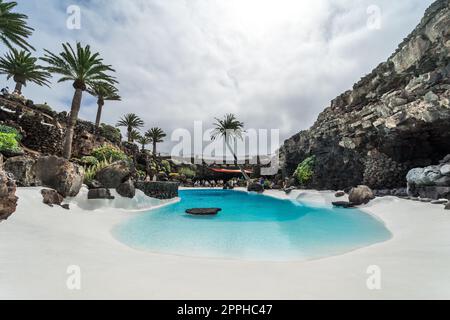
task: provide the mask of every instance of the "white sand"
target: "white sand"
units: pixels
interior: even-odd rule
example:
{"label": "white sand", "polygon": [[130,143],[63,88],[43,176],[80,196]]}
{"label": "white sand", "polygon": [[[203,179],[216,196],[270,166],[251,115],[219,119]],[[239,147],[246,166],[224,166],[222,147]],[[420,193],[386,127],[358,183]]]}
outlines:
{"label": "white sand", "polygon": [[[161,204],[154,200],[148,203],[143,199],[130,203],[122,199],[120,205],[110,203],[111,208],[104,210],[84,210],[72,203],[70,212],[60,208],[50,208],[41,203],[40,189],[30,188],[17,191],[20,198],[18,210],[8,221],[0,223],[0,299],[52,299],[117,299],[327,299],[450,299],[450,212],[443,210],[443,206],[427,204],[391,198],[377,199],[363,209],[383,220],[393,234],[393,238],[386,242],[367,247],[339,256],[304,262],[252,262],[182,257],[147,253],[134,250],[115,240],[110,232],[113,226],[133,214],[113,207],[140,209]],[[304,192],[294,191],[291,197],[314,204],[327,205],[334,199],[332,193]],[[78,265],[81,269],[81,290],[70,291],[66,286],[67,268],[71,265]],[[365,272],[370,264],[381,267],[381,290],[369,290],[365,284],[369,275]],[[269,191],[270,196],[285,197],[281,191]]]}

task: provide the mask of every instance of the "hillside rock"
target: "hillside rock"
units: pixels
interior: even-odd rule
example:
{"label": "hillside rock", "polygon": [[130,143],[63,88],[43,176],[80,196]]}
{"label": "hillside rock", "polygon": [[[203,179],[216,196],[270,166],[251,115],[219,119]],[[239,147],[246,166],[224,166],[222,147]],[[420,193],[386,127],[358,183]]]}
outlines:
{"label": "hillside rock", "polygon": [[16,189],[16,185],[14,180],[4,171],[0,169],[0,221],[8,218],[11,214],[15,212],[17,205],[18,197],[15,196]]}
{"label": "hillside rock", "polygon": [[344,93],[332,101],[330,106],[321,113],[316,122],[309,130],[300,132],[286,141],[280,151],[284,175],[291,176],[300,162],[314,154],[316,158],[314,174],[307,187],[319,189],[344,189],[361,184],[367,185],[373,189],[391,189],[405,186],[405,177],[409,170],[416,167],[424,167],[437,162],[450,152],[450,131],[448,126],[450,119],[450,27],[450,0],[438,0],[428,8],[423,19],[417,27],[404,41],[390,58],[354,85],[353,90]]}

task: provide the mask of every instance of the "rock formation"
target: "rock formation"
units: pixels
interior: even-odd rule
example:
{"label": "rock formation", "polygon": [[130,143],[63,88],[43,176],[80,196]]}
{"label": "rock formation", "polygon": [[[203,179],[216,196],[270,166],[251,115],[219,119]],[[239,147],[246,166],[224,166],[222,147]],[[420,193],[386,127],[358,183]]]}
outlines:
{"label": "rock formation", "polygon": [[131,172],[130,169],[130,164],[126,161],[118,161],[97,172],[95,178],[103,187],[108,188],[117,188],[130,177]]}
{"label": "rock formation", "polygon": [[450,152],[450,27],[450,0],[438,0],[428,8],[423,19],[417,27],[400,45],[398,49],[390,58],[354,85],[353,90],[344,93],[332,101],[330,106],[323,111],[314,125],[308,131],[303,131],[288,139],[280,150],[284,174],[291,176],[299,164],[308,157],[314,155],[316,159],[315,163],[314,174],[307,187],[319,189],[346,189],[363,183],[374,189],[383,189],[405,187],[405,176],[411,168],[423,167],[437,162]]}
{"label": "rock formation", "polygon": [[17,204],[18,199],[15,195],[16,189],[16,185],[14,180],[4,171],[0,168],[0,221],[8,218],[11,214],[15,212]]}

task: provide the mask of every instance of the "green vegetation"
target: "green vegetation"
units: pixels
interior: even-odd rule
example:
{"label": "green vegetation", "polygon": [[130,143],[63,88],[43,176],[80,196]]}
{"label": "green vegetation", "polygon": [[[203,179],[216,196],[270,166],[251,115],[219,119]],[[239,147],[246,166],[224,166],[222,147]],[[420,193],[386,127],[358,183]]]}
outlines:
{"label": "green vegetation", "polygon": [[144,126],[144,121],[135,114],[133,113],[129,113],[131,114],[127,114],[120,119],[116,125],[118,127],[126,127],[127,129],[127,135],[128,141],[129,143],[133,143],[133,131],[140,128]]}
{"label": "green vegetation", "polygon": [[183,175],[188,179],[190,179],[195,178],[196,174],[195,170],[191,169],[187,167],[182,167],[184,168],[179,169],[179,175]]}
{"label": "green vegetation", "polygon": [[20,140],[21,142],[22,137],[18,130],[15,128],[4,125],[0,125],[0,133],[9,134],[13,134],[15,139],[19,142]]}
{"label": "green vegetation", "polygon": [[105,160],[99,161],[98,160],[97,164],[89,166],[85,166],[84,169],[85,170],[84,181],[85,184],[88,184],[94,180],[97,173],[98,172],[103,169],[109,166],[112,162],[108,160],[104,159]]}
{"label": "green vegetation", "polygon": [[152,128],[145,133],[145,136],[149,138],[151,143],[153,144],[153,148],[152,152],[156,157],[156,149],[157,143],[161,143],[165,140],[162,139],[165,138],[167,136],[161,128],[155,127],[153,128]]}
{"label": "green vegetation", "polygon": [[98,161],[102,161],[107,160],[111,162],[114,162],[122,160],[127,160],[128,158],[126,154],[124,152],[117,148],[112,146],[106,145],[103,146],[96,149],[94,149],[91,156],[97,159]]}
{"label": "green vegetation", "polygon": [[6,133],[0,132],[0,151],[15,152],[20,152],[21,150],[19,146],[19,144],[14,133]]}
{"label": "green vegetation", "polygon": [[74,128],[78,119],[78,115],[81,105],[83,92],[87,90],[87,86],[95,82],[104,82],[112,85],[118,83],[113,76],[107,74],[107,72],[116,72],[110,65],[105,65],[99,53],[92,53],[89,45],[84,47],[78,42],[75,49],[68,43],[62,45],[64,50],[59,54],[55,54],[47,50],[45,56],[41,59],[49,65],[45,69],[49,72],[62,75],[58,82],[72,81],[75,92],[71,108],[69,120],[67,126],[63,151],[63,156],[67,159],[71,159],[72,147],[72,142],[74,134]]}
{"label": "green vegetation", "polygon": [[311,179],[314,173],[314,169],[315,161],[316,160],[315,156],[312,156],[307,158],[300,164],[299,164],[294,174],[297,179],[299,183],[303,184],[308,183]]}
{"label": "green vegetation", "polygon": [[17,5],[17,2],[7,2],[0,0],[0,41],[10,49],[12,49],[14,44],[19,47],[28,51],[35,49],[27,42],[27,38],[33,33],[34,29],[28,26],[26,20],[28,19],[27,15],[11,12]]}
{"label": "green vegetation", "polygon": [[100,122],[102,111],[105,101],[121,101],[121,98],[118,93],[118,89],[112,85],[108,83],[104,82],[94,82],[90,84],[87,90],[91,95],[97,98],[97,103],[98,107],[95,125],[95,131],[98,132],[100,126]]}
{"label": "green vegetation", "polygon": [[118,144],[121,142],[122,136],[119,129],[118,129],[113,126],[105,124],[101,124],[100,129],[100,134],[105,138],[114,143]]}
{"label": "green vegetation", "polygon": [[40,86],[49,86],[49,79],[51,76],[43,67],[37,64],[37,58],[30,56],[32,54],[23,50],[21,51],[14,49],[10,49],[12,50],[0,59],[0,74],[6,75],[8,81],[11,77],[16,83],[15,90],[20,93],[22,92],[22,87],[27,85],[27,81],[32,82]]}
{"label": "green vegetation", "polygon": [[147,174],[145,171],[141,170],[137,170],[136,173],[139,180],[144,180],[146,178]]}
{"label": "green vegetation", "polygon": [[171,171],[171,166],[169,162],[170,161],[164,160],[162,160],[161,163],[162,168],[163,168],[166,173],[170,173]]}
{"label": "green vegetation", "polygon": [[94,166],[98,164],[99,162],[99,161],[96,157],[92,156],[85,156],[80,159],[80,163],[85,166]]}

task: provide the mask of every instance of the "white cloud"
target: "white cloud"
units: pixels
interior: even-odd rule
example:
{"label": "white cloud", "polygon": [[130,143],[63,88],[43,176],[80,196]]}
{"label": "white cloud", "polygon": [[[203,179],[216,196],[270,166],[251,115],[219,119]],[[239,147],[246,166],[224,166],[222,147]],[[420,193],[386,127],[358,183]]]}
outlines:
{"label": "white cloud", "polygon": [[[176,128],[192,128],[194,120],[203,120],[207,124],[213,123],[213,118],[230,112],[234,113],[251,128],[280,128],[283,139],[309,127],[331,99],[350,88],[352,84],[389,56],[400,42],[418,23],[425,9],[433,1],[413,0],[390,1],[386,0],[319,0],[313,1],[287,0],[95,0],[64,1],[48,0],[19,1],[19,9],[30,16],[30,22],[36,30],[32,39],[36,47],[58,51],[62,42],[79,40],[92,45],[117,70],[123,102],[110,102],[105,107],[103,121],[114,124],[123,113],[134,112],[144,119],[147,127],[160,126],[169,133]],[[71,84],[53,84],[52,89],[40,88],[31,85],[24,92],[35,101],[46,101],[59,110],[67,110],[73,93]],[[66,7],[72,3],[82,7],[82,29],[78,31],[66,29]],[[369,30],[366,25],[368,5],[379,5],[382,11],[382,30]],[[95,99],[86,98],[80,116],[93,121],[96,112]],[[171,144],[166,143],[163,148],[168,151]]]}

